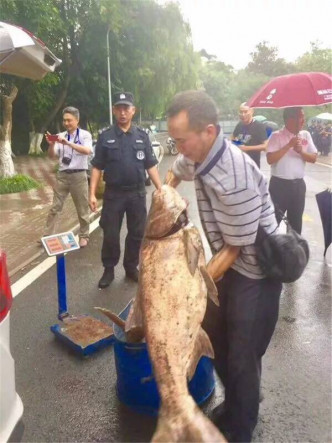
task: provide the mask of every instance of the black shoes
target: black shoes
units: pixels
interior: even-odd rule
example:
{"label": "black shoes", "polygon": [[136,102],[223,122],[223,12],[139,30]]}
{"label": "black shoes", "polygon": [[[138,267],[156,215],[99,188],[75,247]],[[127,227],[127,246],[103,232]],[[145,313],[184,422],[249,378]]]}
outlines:
{"label": "black shoes", "polygon": [[112,267],[108,268],[104,268],[104,272],[100,280],[99,279],[98,287],[102,289],[108,287],[110,284],[114,279],[114,268]]}
{"label": "black shoes", "polygon": [[134,270],[126,270],[126,277],[134,281],[134,282],[138,282],[138,279],[139,273],[137,269],[132,269]]}

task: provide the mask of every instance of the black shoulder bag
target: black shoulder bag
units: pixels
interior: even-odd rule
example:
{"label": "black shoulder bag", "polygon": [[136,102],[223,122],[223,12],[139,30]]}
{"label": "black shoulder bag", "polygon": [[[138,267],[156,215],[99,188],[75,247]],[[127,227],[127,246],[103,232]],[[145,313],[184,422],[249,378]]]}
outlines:
{"label": "black shoulder bag", "polygon": [[286,217],[282,217],[287,226],[287,234],[278,233],[274,234],[267,234],[263,227],[259,226],[255,243],[257,258],[259,264],[264,274],[269,278],[281,281],[287,283],[296,281],[302,274],[309,260],[309,247],[308,242],[291,227]]}

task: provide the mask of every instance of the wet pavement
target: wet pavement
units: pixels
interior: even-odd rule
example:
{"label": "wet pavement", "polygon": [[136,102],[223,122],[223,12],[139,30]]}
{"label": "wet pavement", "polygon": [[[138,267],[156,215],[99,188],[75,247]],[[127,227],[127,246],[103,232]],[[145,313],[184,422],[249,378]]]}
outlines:
{"label": "wet pavement", "polygon": [[[87,441],[134,442],[150,440],[156,422],[154,418],[132,412],[118,402],[115,389],[116,375],[112,346],[88,358],[79,357],[57,340],[48,328],[57,321],[57,295],[56,270],[53,266],[15,298],[11,314],[11,349],[16,362],[16,374],[17,390],[22,398],[25,410],[23,417],[24,428],[22,442]],[[261,405],[259,422],[254,435],[254,442],[331,442],[331,248],[323,259],[323,236],[314,194],[331,185],[331,171],[328,166],[308,165],[307,195],[303,234],[308,239],[311,250],[310,262],[303,276],[298,282],[284,286],[280,306],[280,315],[275,334],[263,362],[262,386],[265,399]],[[67,285],[69,312],[73,314],[86,313],[105,321],[102,315],[93,310],[93,306],[102,306],[119,313],[136,292],[136,284],[126,279],[120,262],[116,269],[114,282],[106,290],[98,290],[97,284],[102,272],[100,257],[102,234],[99,228],[91,236],[91,240],[87,248],[66,255],[67,271]],[[189,201],[190,218],[200,227],[192,183],[182,183],[178,189]],[[213,406],[222,400],[222,388],[217,381],[216,391],[203,408],[207,415]],[[174,159],[166,155],[161,166],[162,177]],[[269,169],[264,161],[262,168],[268,176]],[[121,238],[124,245],[125,228]],[[148,187],[148,200],[152,190]]]}

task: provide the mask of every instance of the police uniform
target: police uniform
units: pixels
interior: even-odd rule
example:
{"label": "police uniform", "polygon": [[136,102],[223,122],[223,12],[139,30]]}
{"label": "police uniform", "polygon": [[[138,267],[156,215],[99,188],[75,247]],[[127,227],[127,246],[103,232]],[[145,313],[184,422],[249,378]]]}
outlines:
{"label": "police uniform", "polygon": [[145,171],[158,164],[151,145],[148,135],[141,129],[132,125],[127,132],[123,132],[119,126],[116,124],[100,132],[96,147],[95,156],[91,163],[96,168],[104,171],[103,177],[106,184],[105,189],[103,206],[101,215],[100,224],[104,232],[104,238],[102,248],[102,261],[105,268],[113,268],[118,263],[120,255],[120,232],[124,214],[126,213],[128,233],[126,239],[123,265],[127,273],[136,271],[139,259],[139,251],[144,232],[147,211],[146,210]]}

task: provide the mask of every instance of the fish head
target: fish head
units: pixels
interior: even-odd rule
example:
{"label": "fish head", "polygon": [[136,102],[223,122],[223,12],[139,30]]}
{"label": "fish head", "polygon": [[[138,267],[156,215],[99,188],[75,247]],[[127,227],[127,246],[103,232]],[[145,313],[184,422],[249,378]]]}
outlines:
{"label": "fish head", "polygon": [[[173,229],[178,223],[179,218],[183,214],[187,216],[186,211],[187,203],[174,188],[168,185],[163,185],[161,189],[153,191],[151,205],[146,225],[145,236],[151,238],[160,238],[171,234]],[[186,221],[187,217],[185,217]]]}

